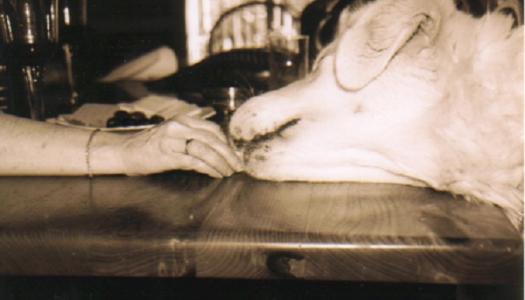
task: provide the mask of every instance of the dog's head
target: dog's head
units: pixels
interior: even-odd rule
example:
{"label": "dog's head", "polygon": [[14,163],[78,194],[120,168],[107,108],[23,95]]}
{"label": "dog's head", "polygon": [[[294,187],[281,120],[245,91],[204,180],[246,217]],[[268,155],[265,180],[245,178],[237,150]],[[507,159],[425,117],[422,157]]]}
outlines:
{"label": "dog's head", "polygon": [[[518,172],[505,179],[515,184],[521,180],[523,170],[521,130],[523,86],[522,68],[523,42],[522,27],[511,31],[513,19],[494,14],[477,19],[457,10],[452,0],[378,0],[341,15],[338,33],[334,41],[319,54],[313,71],[308,77],[283,88],[250,99],[233,115],[229,131],[243,154],[247,172],[255,177],[274,180],[341,181],[383,182],[422,185],[464,193],[468,187],[450,188],[469,172],[476,172],[477,164],[491,164],[486,168],[518,168]],[[504,153],[493,151],[495,139],[514,149]],[[498,161],[499,154],[507,156],[508,161]],[[496,97],[502,90],[507,92]]]}
{"label": "dog's head", "polygon": [[309,77],[284,88],[252,99],[240,108],[233,117],[230,126],[231,133],[243,150],[247,172],[257,177],[278,180],[313,180],[408,181],[397,174],[391,152],[413,147],[413,152],[432,157],[431,149],[419,149],[415,142],[426,129],[427,121],[423,118],[424,112],[440,98],[436,73],[438,66],[433,49],[443,19],[456,12],[450,1],[406,1],[378,1],[341,16],[338,38],[319,55],[315,69]]}

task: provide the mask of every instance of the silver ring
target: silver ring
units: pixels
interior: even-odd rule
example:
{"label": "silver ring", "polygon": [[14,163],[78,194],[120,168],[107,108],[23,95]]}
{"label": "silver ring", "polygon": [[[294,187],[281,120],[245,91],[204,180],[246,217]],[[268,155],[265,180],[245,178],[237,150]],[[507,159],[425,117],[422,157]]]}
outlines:
{"label": "silver ring", "polygon": [[184,154],[189,155],[188,146],[193,140],[192,138],[188,139],[187,139],[185,143]]}

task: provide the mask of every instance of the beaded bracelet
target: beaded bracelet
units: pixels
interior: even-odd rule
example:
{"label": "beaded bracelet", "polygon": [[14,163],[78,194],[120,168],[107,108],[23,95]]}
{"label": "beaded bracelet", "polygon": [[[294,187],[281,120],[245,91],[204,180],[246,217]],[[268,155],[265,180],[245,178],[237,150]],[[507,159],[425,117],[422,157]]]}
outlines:
{"label": "beaded bracelet", "polygon": [[100,131],[101,130],[97,128],[90,133],[88,140],[86,144],[86,158],[87,174],[89,178],[92,178],[93,176],[91,168],[90,158],[91,150],[91,143],[96,133]]}

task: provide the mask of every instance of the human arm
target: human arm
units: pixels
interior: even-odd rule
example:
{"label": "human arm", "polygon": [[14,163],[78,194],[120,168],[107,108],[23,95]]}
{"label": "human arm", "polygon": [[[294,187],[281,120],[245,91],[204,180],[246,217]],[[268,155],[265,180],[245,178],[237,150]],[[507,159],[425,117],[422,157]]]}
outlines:
{"label": "human arm", "polygon": [[94,174],[148,174],[177,169],[194,170],[215,177],[228,176],[242,168],[240,161],[228,146],[225,138],[218,126],[210,122],[182,116],[158,126],[140,132],[123,134],[100,131],[95,134],[88,146],[88,141],[93,131],[89,130],[59,126],[20,118],[0,113],[0,175],[84,175],[88,173],[88,155],[90,172]]}

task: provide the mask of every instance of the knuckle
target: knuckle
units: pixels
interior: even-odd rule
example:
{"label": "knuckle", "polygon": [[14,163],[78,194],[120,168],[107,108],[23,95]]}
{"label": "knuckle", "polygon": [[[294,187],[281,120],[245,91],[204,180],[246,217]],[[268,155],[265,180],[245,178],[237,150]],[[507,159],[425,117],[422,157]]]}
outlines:
{"label": "knuckle", "polygon": [[174,146],[172,141],[168,139],[161,139],[158,145],[159,145],[159,148],[162,153],[168,153],[173,151]]}
{"label": "knuckle", "polygon": [[179,131],[184,128],[183,127],[180,122],[172,119],[166,123],[163,127],[167,129],[168,131],[173,132]]}
{"label": "knuckle", "polygon": [[182,119],[180,115],[176,115],[172,117],[169,120],[170,123],[182,123]]}
{"label": "knuckle", "polygon": [[222,142],[217,134],[212,131],[205,131],[204,130],[203,135],[206,139],[208,141],[211,143],[220,144],[222,144]]}
{"label": "knuckle", "polygon": [[221,133],[222,133],[221,127],[218,124],[210,122],[208,125],[210,129],[210,130],[215,131]]}
{"label": "knuckle", "polygon": [[187,145],[186,146],[189,151],[191,150],[197,152],[202,152],[206,150],[206,145],[202,142],[198,140],[192,139],[187,143]]}

